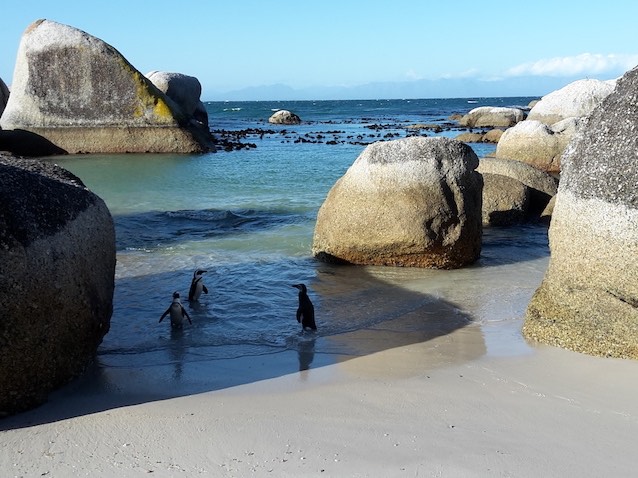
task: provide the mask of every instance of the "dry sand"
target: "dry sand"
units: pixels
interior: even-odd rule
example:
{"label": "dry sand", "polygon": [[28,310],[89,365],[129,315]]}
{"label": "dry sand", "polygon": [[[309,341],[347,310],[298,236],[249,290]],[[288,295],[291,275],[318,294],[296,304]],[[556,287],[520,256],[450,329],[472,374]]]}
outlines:
{"label": "dry sand", "polygon": [[[101,390],[99,396],[65,390],[38,409],[0,421],[0,468],[2,476],[49,477],[225,476],[322,477],[470,477],[474,476],[553,477],[637,476],[638,470],[638,362],[597,358],[548,347],[528,347],[520,338],[520,322],[499,328],[500,339],[518,346],[486,347],[487,337],[495,332],[475,324],[433,339],[274,378],[171,399],[157,400],[142,393],[113,401],[118,391]],[[218,373],[231,373],[238,362],[218,364]],[[271,360],[296,360],[296,356],[280,355]]]}

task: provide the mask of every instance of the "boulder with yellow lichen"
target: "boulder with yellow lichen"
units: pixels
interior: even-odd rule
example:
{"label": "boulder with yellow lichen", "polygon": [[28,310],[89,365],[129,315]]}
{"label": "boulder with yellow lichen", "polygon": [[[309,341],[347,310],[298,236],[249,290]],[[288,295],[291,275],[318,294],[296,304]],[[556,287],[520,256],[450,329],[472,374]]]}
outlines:
{"label": "boulder with yellow lichen", "polygon": [[[10,130],[15,141],[15,134],[24,134],[25,141],[35,136],[45,139],[59,150],[69,153],[182,152],[202,152],[213,148],[212,139],[209,132],[193,126],[180,108],[128,62],[116,49],[101,40],[73,27],[46,20],[38,20],[29,26],[23,34],[18,52],[10,96],[0,122],[4,134]],[[48,151],[36,151],[35,154],[46,154]]]}

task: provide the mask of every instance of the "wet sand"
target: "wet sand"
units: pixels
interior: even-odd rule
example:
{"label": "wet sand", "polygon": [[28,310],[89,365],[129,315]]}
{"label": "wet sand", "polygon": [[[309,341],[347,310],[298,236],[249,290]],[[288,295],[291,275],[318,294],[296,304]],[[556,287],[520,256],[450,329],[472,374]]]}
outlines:
{"label": "wet sand", "polygon": [[353,358],[319,356],[310,369],[279,375],[277,371],[298,361],[297,353],[288,352],[259,357],[217,361],[214,372],[221,377],[242,376],[244,384],[221,383],[215,390],[168,399],[172,392],[143,382],[144,370],[109,370],[118,376],[104,377],[101,389],[94,380],[78,382],[53,395],[46,405],[0,422],[0,468],[5,476],[167,476],[330,476],[334,477],[421,476],[465,477],[470,476],[632,476],[636,470],[635,438],[638,434],[638,362],[592,357],[554,348],[527,345],[520,336],[521,320],[469,325],[427,340]]}

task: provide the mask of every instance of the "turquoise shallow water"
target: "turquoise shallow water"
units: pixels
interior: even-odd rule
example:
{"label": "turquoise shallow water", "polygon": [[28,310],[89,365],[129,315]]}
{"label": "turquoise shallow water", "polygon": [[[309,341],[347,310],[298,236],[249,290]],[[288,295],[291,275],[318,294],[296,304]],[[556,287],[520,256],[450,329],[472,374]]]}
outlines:
{"label": "turquoise shallow water", "polygon": [[[458,271],[445,271],[331,266],[316,262],[310,255],[315,216],[329,189],[366,147],[353,139],[360,135],[368,142],[379,140],[377,134],[406,136],[406,124],[445,122],[451,113],[468,111],[482,102],[493,105],[525,105],[530,99],[487,99],[469,105],[466,100],[425,100],[368,102],[208,103],[211,129],[238,130],[256,128],[268,131],[245,138],[254,148],[200,155],[103,155],[58,157],[51,159],[79,176],[88,187],[104,199],[115,220],[117,239],[116,287],[111,328],[98,351],[98,362],[105,367],[150,367],[175,364],[193,364],[222,359],[256,357],[283,351],[298,351],[300,368],[312,367],[324,353],[350,357],[370,350],[360,333],[355,340],[338,340],[344,333],[389,328],[406,340],[418,340],[477,323],[485,327],[485,350],[503,350],[502,345],[491,345],[490,325],[510,321],[518,324],[530,295],[540,282],[548,257],[546,227],[529,225],[508,229],[486,230],[482,256],[475,266]],[[166,322],[157,323],[176,290],[185,298],[195,268],[208,269],[204,280],[210,292],[198,304],[186,305],[194,324],[175,334]],[[306,282],[317,312],[318,334],[302,334],[295,320],[297,296],[290,284]],[[265,121],[272,111],[284,107],[298,113],[305,123],[294,127],[274,127]],[[479,157],[492,151],[494,145],[474,145]],[[316,138],[321,135],[320,141],[296,142],[299,137]],[[459,131],[442,131],[442,135],[455,136]]]}

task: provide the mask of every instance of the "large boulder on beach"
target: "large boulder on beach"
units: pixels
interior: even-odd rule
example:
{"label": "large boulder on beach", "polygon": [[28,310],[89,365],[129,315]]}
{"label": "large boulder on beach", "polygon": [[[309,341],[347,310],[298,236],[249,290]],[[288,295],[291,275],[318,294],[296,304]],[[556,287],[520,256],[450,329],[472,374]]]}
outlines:
{"label": "large boulder on beach", "polygon": [[546,207],[552,197],[556,195],[558,188],[558,179],[554,176],[546,172],[540,170],[530,165],[519,161],[490,157],[481,158],[477,171],[482,174],[492,174],[506,176],[515,179],[529,188],[529,203],[528,214],[534,216],[538,216]]}
{"label": "large boulder on beach", "polygon": [[481,216],[481,201],[482,179],[476,170],[478,159],[470,147],[456,140],[440,137],[410,137],[392,141],[374,143],[366,147],[353,164],[331,189],[318,214],[314,234],[312,251],[315,257],[326,262],[442,268],[457,268],[474,262],[480,256],[482,231]]}
{"label": "large boulder on beach", "polygon": [[301,120],[299,116],[292,112],[287,110],[279,110],[274,113],[269,117],[268,122],[274,124],[295,125],[301,123]]}
{"label": "large boulder on beach", "polygon": [[525,112],[519,108],[507,107],[495,107],[486,106],[474,108],[458,120],[461,126],[472,127],[510,127],[524,120],[525,118]]}
{"label": "large boulder on beach", "polygon": [[548,125],[556,123],[565,119],[574,117],[578,118],[587,117],[597,105],[614,90],[616,80],[603,81],[594,79],[584,79],[573,82],[558,90],[551,92],[535,104],[529,113],[527,120],[536,120]]}
{"label": "large boulder on beach", "polygon": [[0,122],[0,126],[5,130],[25,131],[41,136],[67,153],[177,152],[185,153],[206,151],[214,147],[210,133],[193,127],[175,104],[127,61],[116,49],[101,40],[73,27],[46,20],[38,20],[29,26],[23,34],[18,51],[10,97]]}
{"label": "large boulder on beach", "polygon": [[0,416],[22,411],[43,402],[49,392],[81,373],[92,360],[103,337],[109,329],[113,300],[115,265],[115,234],[112,218],[104,202],[85,187],[79,179],[63,169],[52,164],[0,155],[0,302],[2,309],[0,316]]}
{"label": "large boulder on beach", "polygon": [[0,77],[0,117],[1,117],[8,101],[9,97],[9,90],[5,82]]}
{"label": "large boulder on beach", "polygon": [[151,71],[145,75],[156,87],[170,98],[180,109],[183,115],[197,126],[208,128],[208,114],[204,105],[201,100],[201,93],[202,89],[200,81],[195,77],[180,73],[157,71]]}
{"label": "large boulder on beach", "polygon": [[519,123],[515,126],[506,130],[501,137],[496,148],[495,157],[500,158],[521,161],[544,171],[552,173],[559,173],[561,169],[561,157],[567,145],[573,138],[582,123],[582,119],[572,117],[550,125],[545,124],[539,121],[529,119]]}
{"label": "large boulder on beach", "polygon": [[563,170],[549,231],[551,257],[545,276],[528,307],[523,331],[526,337],[534,341],[595,355],[638,359],[638,195],[635,188],[638,183],[638,164],[635,159],[638,148],[638,103],[635,99],[638,88],[638,69],[633,69],[619,80],[615,90],[590,115],[586,126],[568,147],[563,157]]}

